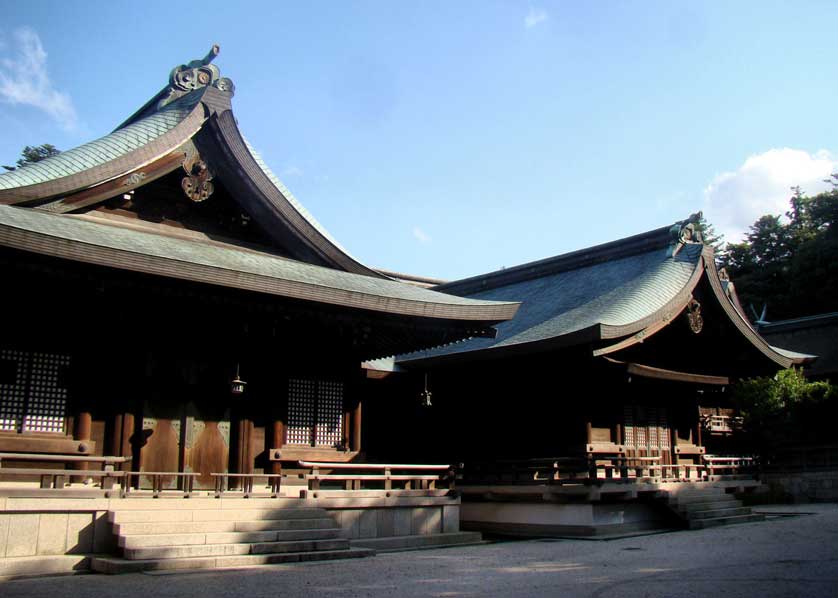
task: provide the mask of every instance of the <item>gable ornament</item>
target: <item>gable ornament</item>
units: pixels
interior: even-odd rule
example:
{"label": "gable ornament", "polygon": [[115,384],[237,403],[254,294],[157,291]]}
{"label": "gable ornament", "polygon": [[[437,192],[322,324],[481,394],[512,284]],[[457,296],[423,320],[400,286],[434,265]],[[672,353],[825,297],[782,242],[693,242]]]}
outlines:
{"label": "gable ornament", "polygon": [[174,68],[170,74],[169,89],[157,105],[157,110],[194,90],[210,86],[214,87],[233,96],[235,87],[231,79],[220,76],[220,69],[211,63],[220,51],[220,46],[215,43],[204,58],[191,61],[187,64],[183,64]]}
{"label": "gable ornament", "polygon": [[690,328],[694,334],[699,334],[703,329],[704,324],[701,312],[701,304],[696,300],[693,297],[687,305],[686,314]]}
{"label": "gable ornament", "polygon": [[192,201],[198,203],[202,202],[211,196],[214,191],[214,186],[212,182],[213,174],[205,162],[200,156],[197,151],[189,152],[182,165],[187,176],[182,179],[181,184],[183,190],[186,196]]}

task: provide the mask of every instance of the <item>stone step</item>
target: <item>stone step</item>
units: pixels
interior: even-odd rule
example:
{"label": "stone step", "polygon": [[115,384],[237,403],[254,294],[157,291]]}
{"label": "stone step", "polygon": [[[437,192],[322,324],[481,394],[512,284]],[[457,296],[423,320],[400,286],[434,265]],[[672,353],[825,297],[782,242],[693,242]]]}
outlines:
{"label": "stone step", "polygon": [[677,496],[669,498],[671,504],[686,505],[698,503],[713,502],[729,502],[737,500],[734,495],[722,493],[723,494],[706,494],[686,496]]}
{"label": "stone step", "polygon": [[123,557],[128,560],[152,560],[203,557],[234,556],[290,552],[298,553],[323,551],[346,550],[350,547],[348,539],[328,539],[320,540],[283,541],[267,542],[187,545],[159,546],[135,548],[123,548]]}
{"label": "stone step", "polygon": [[374,550],[362,548],[351,548],[339,550],[324,550],[316,552],[294,552],[207,557],[130,560],[113,557],[95,557],[91,559],[91,568],[95,571],[108,574],[114,574],[147,571],[239,568],[274,564],[367,557],[375,554]]}
{"label": "stone step", "polygon": [[765,517],[761,514],[753,514],[703,519],[690,520],[688,523],[689,529],[701,529],[718,526],[753,522],[764,521]]}
{"label": "stone step", "polygon": [[673,509],[678,513],[684,517],[689,518],[690,514],[694,512],[733,508],[738,508],[742,507],[742,503],[739,501],[728,502],[728,501],[723,502],[713,501],[715,502],[697,503],[682,506],[680,505],[674,505]]}
{"label": "stone step", "polygon": [[135,535],[170,534],[181,534],[215,532],[235,532],[281,530],[295,530],[326,529],[335,527],[334,519],[327,517],[310,519],[285,519],[258,521],[187,521],[122,523],[114,525],[114,533],[122,536]]}
{"label": "stone step", "polygon": [[710,487],[706,488],[686,488],[673,491],[669,491],[669,495],[673,498],[684,497],[709,496],[717,496],[726,494],[726,490],[721,487]]}
{"label": "stone step", "polygon": [[113,523],[158,522],[215,521],[250,521],[303,519],[324,518],[328,516],[325,510],[317,508],[247,509],[217,509],[183,510],[139,510],[118,510],[109,512],[109,520]]}
{"label": "stone step", "polygon": [[478,532],[448,532],[450,533],[416,535],[362,539],[355,539],[350,542],[353,547],[373,548],[378,552],[398,551],[464,545],[471,545],[483,543],[482,533]]}
{"label": "stone step", "polygon": [[255,543],[286,541],[333,539],[340,537],[341,530],[335,527],[323,529],[280,530],[237,532],[221,532],[138,535],[120,535],[118,539],[118,545],[123,548],[129,549],[149,547],[214,544]]}
{"label": "stone step", "polygon": [[715,509],[695,511],[691,511],[686,515],[689,520],[707,519],[730,516],[746,515],[751,514],[751,509],[748,507],[733,507],[731,508]]}

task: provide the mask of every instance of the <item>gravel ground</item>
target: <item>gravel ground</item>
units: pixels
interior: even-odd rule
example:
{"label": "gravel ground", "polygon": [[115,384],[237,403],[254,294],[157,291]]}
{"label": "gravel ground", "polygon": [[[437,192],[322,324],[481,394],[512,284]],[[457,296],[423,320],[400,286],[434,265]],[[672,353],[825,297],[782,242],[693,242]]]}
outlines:
{"label": "gravel ground", "polygon": [[137,574],[118,576],[86,575],[9,581],[0,585],[0,597],[49,596],[68,598],[93,596],[150,597],[183,596],[308,598],[313,595],[407,597],[430,596],[603,596],[626,597],[653,596],[686,597],[723,593],[724,597],[838,596],[838,504],[760,507],[771,518],[765,522],[695,531],[682,531],[605,541],[565,540],[538,540],[497,543],[479,546],[384,554],[372,558],[299,565],[281,565],[220,572]]}

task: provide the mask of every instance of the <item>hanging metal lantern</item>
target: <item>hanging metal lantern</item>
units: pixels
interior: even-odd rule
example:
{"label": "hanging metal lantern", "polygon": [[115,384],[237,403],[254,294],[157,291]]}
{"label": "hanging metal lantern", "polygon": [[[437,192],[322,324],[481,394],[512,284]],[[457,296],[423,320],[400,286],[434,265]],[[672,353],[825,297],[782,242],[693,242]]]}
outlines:
{"label": "hanging metal lantern", "polygon": [[424,390],[420,394],[420,405],[427,408],[432,406],[432,400],[431,402],[432,393],[428,389],[428,375],[429,374],[425,373],[424,378]]}
{"label": "hanging metal lantern", "polygon": [[235,395],[241,395],[244,393],[247,382],[243,381],[240,377],[239,372],[239,364],[237,364],[237,368],[235,377],[232,380],[230,384],[231,388],[231,393]]}

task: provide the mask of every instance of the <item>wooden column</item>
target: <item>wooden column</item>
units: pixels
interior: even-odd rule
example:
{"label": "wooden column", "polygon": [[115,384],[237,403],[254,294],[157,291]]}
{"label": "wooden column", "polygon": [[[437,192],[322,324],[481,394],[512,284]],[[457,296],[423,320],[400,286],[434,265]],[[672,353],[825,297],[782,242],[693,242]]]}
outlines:
{"label": "wooden column", "polygon": [[351,414],[351,424],[350,447],[350,451],[361,451],[361,435],[362,429],[361,425],[362,415],[362,404],[360,399]]}
{"label": "wooden column", "polygon": [[694,444],[697,446],[702,446],[702,425],[700,415],[697,419],[695,427],[695,433]]}
{"label": "wooden column", "polygon": [[253,453],[252,446],[253,426],[253,421],[247,418],[243,418],[239,420],[238,431],[238,473],[253,473]]}
{"label": "wooden column", "polygon": [[588,444],[592,443],[592,424],[590,416],[589,415],[586,419],[586,443]]}
{"label": "wooden column", "polygon": [[[75,418],[75,429],[74,440],[82,442],[90,442],[92,435],[92,414],[88,411],[80,411]],[[80,462],[82,463],[75,463],[73,468],[80,470],[88,470],[88,463]],[[83,480],[85,478],[79,478],[79,480]]]}
{"label": "wooden column", "polygon": [[[285,422],[279,419],[273,420],[272,428],[271,441],[269,449],[280,449],[284,446],[285,440]],[[281,463],[278,461],[272,461],[272,473],[277,474],[281,474]]]}

